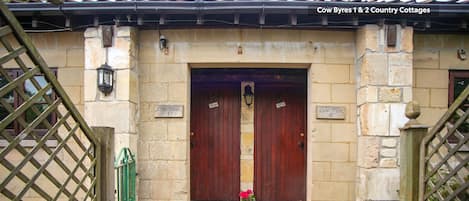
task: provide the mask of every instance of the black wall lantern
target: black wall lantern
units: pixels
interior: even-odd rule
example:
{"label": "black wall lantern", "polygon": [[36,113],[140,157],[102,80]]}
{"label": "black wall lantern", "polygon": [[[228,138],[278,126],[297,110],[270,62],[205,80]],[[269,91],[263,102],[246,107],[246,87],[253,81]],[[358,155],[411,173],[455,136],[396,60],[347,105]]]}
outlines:
{"label": "black wall lantern", "polygon": [[169,51],[168,43],[169,43],[168,39],[165,38],[165,36],[160,34],[159,45],[160,50],[164,52],[165,55],[168,55]]}
{"label": "black wall lantern", "polygon": [[160,50],[164,50],[168,48],[168,41],[165,37],[164,35],[160,35],[159,44],[159,46]]}
{"label": "black wall lantern", "polygon": [[97,68],[97,74],[98,72],[97,79],[98,89],[106,95],[107,95],[112,92],[113,88],[114,74],[114,70],[106,63]]}
{"label": "black wall lantern", "polygon": [[244,89],[244,93],[243,95],[245,102],[248,107],[251,105],[252,105],[254,98],[254,94],[250,85],[246,85]]}

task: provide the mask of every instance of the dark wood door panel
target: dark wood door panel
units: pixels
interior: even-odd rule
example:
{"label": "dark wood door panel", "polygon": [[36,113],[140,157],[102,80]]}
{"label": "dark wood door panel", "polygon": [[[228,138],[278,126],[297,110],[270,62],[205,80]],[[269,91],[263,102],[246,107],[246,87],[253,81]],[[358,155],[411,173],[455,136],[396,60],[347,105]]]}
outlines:
{"label": "dark wood door panel", "polygon": [[219,84],[213,85],[193,84],[191,94],[191,135],[190,139],[191,147],[190,169],[191,181],[191,200],[220,201],[232,201],[239,200],[238,196],[240,181],[240,103],[241,99],[239,82],[238,84]]}
{"label": "dark wood door panel", "polygon": [[304,84],[277,85],[267,84],[256,84],[255,89],[255,190],[258,201],[296,201],[305,200],[306,196],[306,98],[306,91]]}

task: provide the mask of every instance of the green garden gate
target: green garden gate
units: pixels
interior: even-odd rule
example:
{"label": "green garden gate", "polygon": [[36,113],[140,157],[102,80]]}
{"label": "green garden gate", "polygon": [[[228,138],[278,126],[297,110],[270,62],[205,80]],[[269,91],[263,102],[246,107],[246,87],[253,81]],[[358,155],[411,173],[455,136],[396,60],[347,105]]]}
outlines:
{"label": "green garden gate", "polygon": [[115,162],[116,175],[117,181],[117,193],[118,201],[136,201],[136,162],[134,156],[131,152],[129,148],[122,148]]}

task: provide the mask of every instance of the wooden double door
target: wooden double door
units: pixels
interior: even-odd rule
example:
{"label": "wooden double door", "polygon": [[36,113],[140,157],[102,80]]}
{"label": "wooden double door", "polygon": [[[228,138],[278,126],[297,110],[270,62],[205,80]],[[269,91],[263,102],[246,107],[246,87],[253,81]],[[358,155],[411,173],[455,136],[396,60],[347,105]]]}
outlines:
{"label": "wooden double door", "polygon": [[[256,83],[255,87],[254,122],[254,133],[255,137],[254,152],[254,191],[258,201],[305,201],[306,195],[306,92],[304,83],[296,84]],[[241,104],[246,104],[241,99],[240,83],[192,83],[191,100],[191,105],[190,170],[191,200],[198,201],[238,201],[240,188],[240,134]]]}

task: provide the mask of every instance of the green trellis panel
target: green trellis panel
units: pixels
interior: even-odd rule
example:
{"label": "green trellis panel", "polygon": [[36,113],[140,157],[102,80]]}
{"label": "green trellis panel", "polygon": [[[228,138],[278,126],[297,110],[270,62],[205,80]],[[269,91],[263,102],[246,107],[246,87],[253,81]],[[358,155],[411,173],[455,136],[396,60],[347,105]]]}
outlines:
{"label": "green trellis panel", "polygon": [[[7,143],[0,150],[0,170],[5,170],[0,177],[0,200],[27,200],[29,195],[34,195],[46,200],[57,200],[66,198],[70,200],[101,200],[100,172],[101,162],[100,158],[101,150],[99,142],[58,81],[15,17],[8,9],[4,2],[0,0],[0,21],[6,24],[0,24],[0,46],[4,53],[0,57],[0,78],[2,82],[0,89],[0,106],[2,113],[0,120],[0,140]],[[13,77],[9,69],[3,68],[7,64],[13,63],[17,68]],[[11,104],[6,96],[13,97],[18,104]],[[33,141],[29,145],[25,145],[25,141]],[[30,88],[26,89],[27,82]],[[55,141],[55,145],[49,144]]]}

